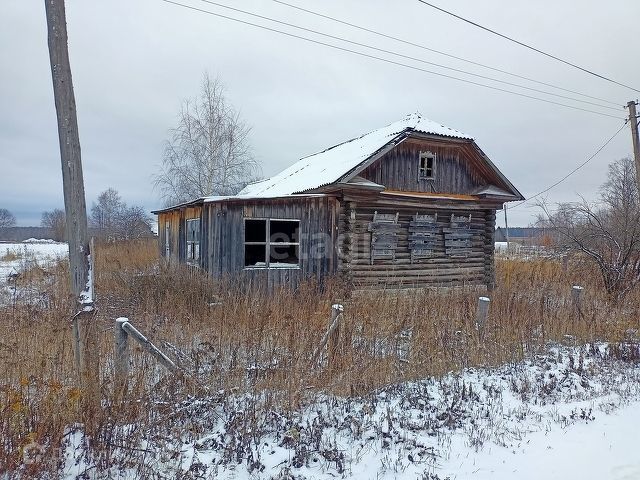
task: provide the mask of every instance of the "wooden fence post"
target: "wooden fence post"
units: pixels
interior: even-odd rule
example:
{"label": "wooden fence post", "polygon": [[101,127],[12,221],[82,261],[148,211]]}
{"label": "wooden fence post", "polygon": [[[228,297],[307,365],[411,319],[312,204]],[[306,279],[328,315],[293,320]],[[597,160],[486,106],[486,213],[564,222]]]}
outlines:
{"label": "wooden fence post", "polygon": [[341,319],[344,309],[341,304],[334,304],[332,307],[330,328],[328,334],[327,354],[328,364],[330,365],[334,363],[338,352],[339,352],[339,344],[341,324]]}
{"label": "wooden fence post", "polygon": [[126,317],[121,317],[115,320],[115,347],[114,368],[115,390],[118,391],[126,389],[129,372],[129,359],[128,338],[128,334],[122,326],[129,321]]}
{"label": "wooden fence post", "polygon": [[479,297],[478,302],[475,321],[477,330],[478,330],[481,340],[484,335],[484,329],[486,322],[490,301],[489,297]]}
{"label": "wooden fence post", "polygon": [[345,308],[340,304],[332,304],[331,320],[327,331],[312,356],[311,365],[314,365],[323,349],[327,346],[327,356],[329,365],[334,361],[339,348],[339,339],[341,318]]}
{"label": "wooden fence post", "polygon": [[572,296],[573,303],[576,314],[578,321],[582,316],[582,299],[584,291],[584,287],[576,285],[574,285],[571,292]]}

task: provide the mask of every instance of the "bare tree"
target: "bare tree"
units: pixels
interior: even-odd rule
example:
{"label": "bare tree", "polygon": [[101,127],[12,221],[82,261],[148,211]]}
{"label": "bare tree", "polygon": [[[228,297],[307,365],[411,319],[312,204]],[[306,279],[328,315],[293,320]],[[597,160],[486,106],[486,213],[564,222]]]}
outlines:
{"label": "bare tree", "polygon": [[121,214],[117,230],[119,239],[132,239],[153,236],[152,224],[153,220],[141,206],[132,206],[124,209]]}
{"label": "bare tree", "polygon": [[4,208],[0,208],[0,228],[8,227],[12,227],[16,225],[16,219],[15,217],[9,210]]}
{"label": "bare tree", "polygon": [[178,125],[170,131],[170,137],[165,146],[161,171],[155,178],[155,186],[159,189],[166,204],[175,204],[207,195],[228,195],[235,194],[250,182],[259,178],[259,166],[252,155],[249,140],[250,129],[241,119],[238,113],[227,102],[221,82],[216,78],[212,79],[205,73],[200,94],[197,98],[184,101],[178,117]]}
{"label": "bare tree", "polygon": [[141,206],[133,206],[129,207],[122,199],[119,193],[114,188],[109,188],[101,193],[98,197],[97,201],[92,204],[90,220],[90,225],[97,230],[100,236],[116,240],[139,238],[152,235],[152,219]]}
{"label": "bare tree", "polygon": [[66,231],[66,218],[65,211],[61,209],[55,209],[51,211],[42,212],[41,225],[42,226],[50,229],[52,233],[53,239],[60,242],[65,241]]}
{"label": "bare tree", "polygon": [[631,158],[624,158],[609,165],[608,179],[601,187],[599,204],[593,205],[584,200],[578,203],[567,203],[559,205],[553,214],[543,205],[545,216],[544,222],[554,228],[565,241],[565,245],[583,253],[597,265],[607,292],[620,299],[640,282],[640,206],[635,178],[635,165]]}
{"label": "bare tree", "polygon": [[109,188],[101,193],[98,197],[97,202],[92,203],[90,218],[90,225],[95,228],[108,234],[114,231],[119,221],[120,216],[126,207],[119,194],[115,189]]}

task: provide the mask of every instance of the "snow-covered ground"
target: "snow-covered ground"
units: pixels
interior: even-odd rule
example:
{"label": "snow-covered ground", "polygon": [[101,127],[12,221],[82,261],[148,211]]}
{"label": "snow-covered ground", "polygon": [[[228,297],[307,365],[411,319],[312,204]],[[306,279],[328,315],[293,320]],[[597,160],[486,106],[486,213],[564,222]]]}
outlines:
{"label": "snow-covered ground", "polygon": [[[637,452],[637,429],[640,424],[640,370],[637,364],[638,344],[630,343],[619,346],[554,347],[521,363],[490,369],[470,369],[460,373],[396,385],[361,398],[341,398],[316,393],[300,408],[290,412],[273,405],[261,409],[259,398],[246,395],[222,395],[208,399],[196,398],[176,404],[169,415],[162,418],[166,425],[175,425],[165,432],[153,431],[160,441],[145,435],[121,452],[123,465],[144,461],[146,470],[168,478],[195,478],[287,480],[326,480],[339,478],[444,480],[449,479],[581,479],[640,479],[640,456]],[[68,479],[92,470],[79,429],[71,429],[67,437],[64,471]],[[135,478],[136,473],[126,467],[105,473],[122,478]],[[138,459],[131,457],[134,446],[146,454]]]}
{"label": "snow-covered ground", "polygon": [[456,479],[501,480],[505,479],[534,480],[545,479],[550,480],[589,479],[625,480],[640,479],[640,456],[637,443],[640,420],[640,402],[634,401],[608,414],[596,414],[594,421],[582,422],[563,428],[557,425],[549,431],[531,432],[513,447],[491,446],[479,452],[467,448],[462,438],[456,438],[452,444],[452,455],[442,469]]}
{"label": "snow-covered ground", "polygon": [[29,239],[25,241],[17,243],[0,243],[0,303],[5,302],[14,295],[14,286],[16,275],[18,275],[26,269],[36,266],[46,268],[57,261],[68,256],[68,245],[65,243],[60,243],[49,240]]}

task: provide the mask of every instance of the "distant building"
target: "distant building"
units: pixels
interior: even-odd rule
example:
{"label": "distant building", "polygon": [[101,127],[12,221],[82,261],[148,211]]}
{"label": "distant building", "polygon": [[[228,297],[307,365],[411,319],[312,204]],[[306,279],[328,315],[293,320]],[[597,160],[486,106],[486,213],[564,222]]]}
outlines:
{"label": "distant building", "polygon": [[[529,246],[551,246],[555,244],[556,237],[556,233],[553,228],[531,227],[508,227],[508,241]],[[497,227],[495,234],[495,242],[507,242],[507,229],[503,227]]]}
{"label": "distant building", "polygon": [[356,288],[388,288],[461,284],[494,284],[494,241],[496,210],[502,209],[504,203],[524,199],[520,193],[487,157],[470,136],[414,114],[402,120],[302,159],[272,178],[249,185],[237,195],[205,197],[157,211],[161,254],[173,260],[198,266],[216,277],[233,277],[249,283],[268,286],[293,285],[308,278],[320,280],[327,276],[339,275]]}

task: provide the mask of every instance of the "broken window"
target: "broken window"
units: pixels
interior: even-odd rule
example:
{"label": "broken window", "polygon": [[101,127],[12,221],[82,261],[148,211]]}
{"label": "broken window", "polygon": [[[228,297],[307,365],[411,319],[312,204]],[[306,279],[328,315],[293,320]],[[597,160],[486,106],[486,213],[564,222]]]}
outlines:
{"label": "broken window", "polygon": [[244,263],[245,267],[264,268],[297,268],[299,264],[299,250],[300,246],[299,235],[299,220],[263,219],[245,219],[245,239],[244,246],[245,258]]}
{"label": "broken window", "polygon": [[186,258],[187,263],[191,263],[198,264],[200,256],[200,218],[195,219],[187,219],[186,224],[186,243],[187,247]]}
{"label": "broken window", "polygon": [[435,160],[436,156],[431,152],[420,152],[419,159],[419,179],[431,179],[435,178]]}

